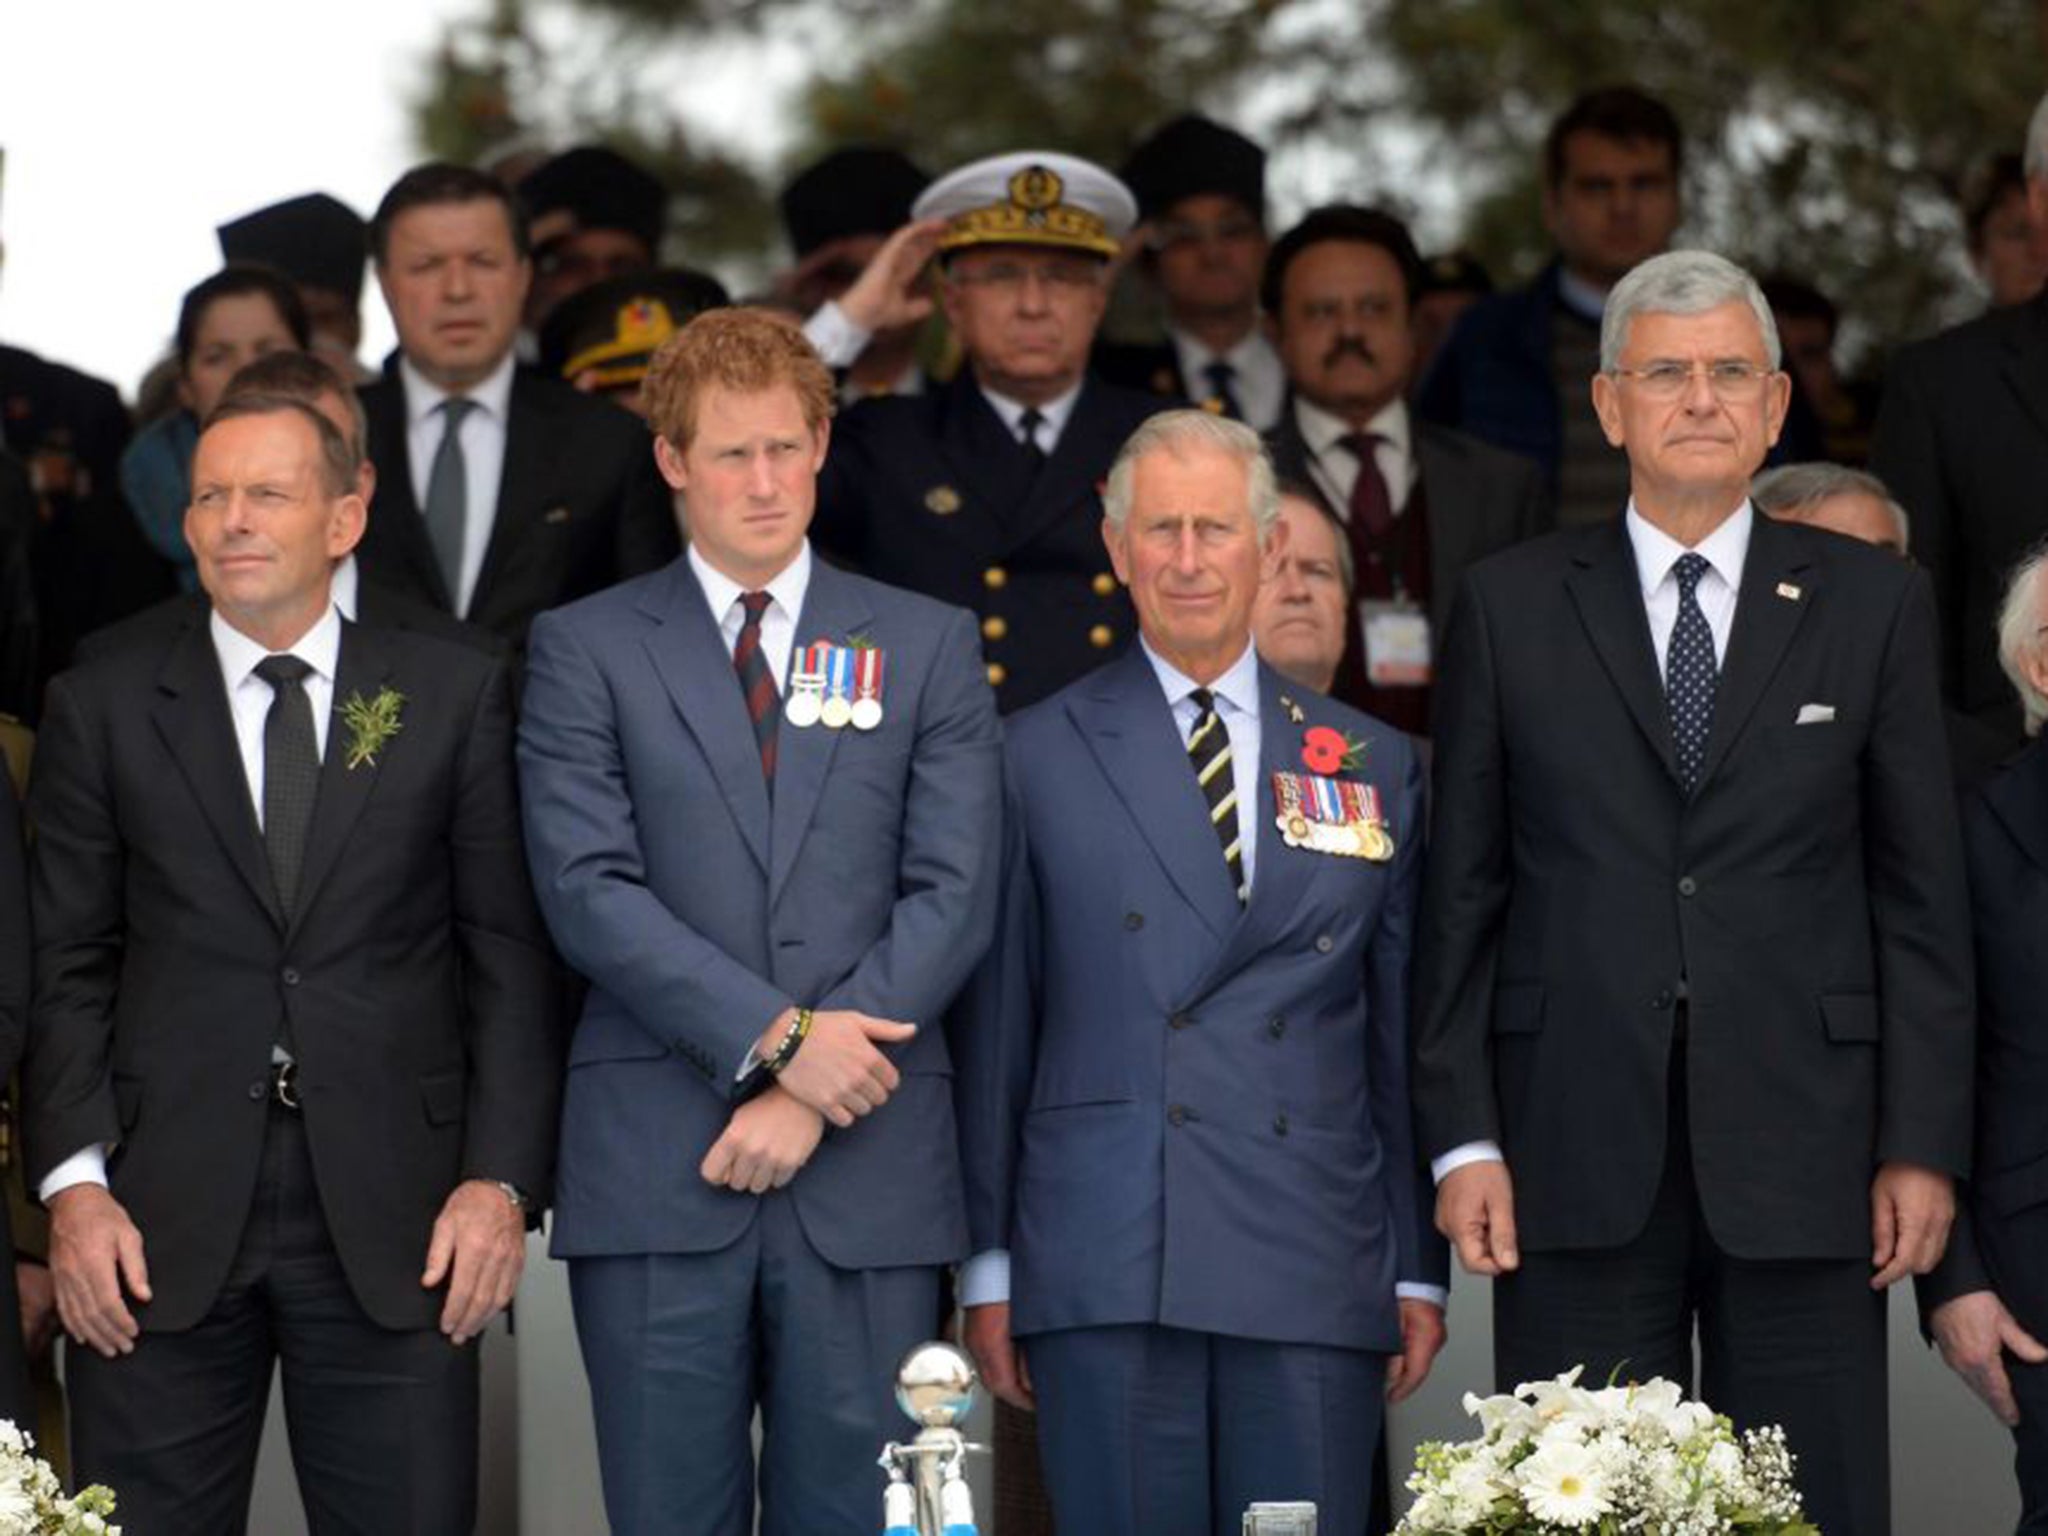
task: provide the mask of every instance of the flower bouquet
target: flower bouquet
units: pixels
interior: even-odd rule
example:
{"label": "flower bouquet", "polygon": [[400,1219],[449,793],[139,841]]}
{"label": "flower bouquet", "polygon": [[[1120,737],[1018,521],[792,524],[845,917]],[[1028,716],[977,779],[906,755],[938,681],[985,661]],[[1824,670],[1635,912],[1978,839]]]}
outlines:
{"label": "flower bouquet", "polygon": [[115,1512],[115,1496],[109,1489],[95,1484],[68,1498],[50,1465],[34,1454],[33,1440],[10,1422],[0,1418],[0,1536],[120,1536],[120,1527],[107,1520]]}
{"label": "flower bouquet", "polygon": [[1422,1444],[1406,1486],[1417,1496],[1394,1536],[1550,1536],[1570,1532],[1609,1536],[1820,1536],[1804,1519],[1783,1431],[1774,1426],[1737,1435],[1728,1420],[1701,1403],[1686,1401],[1679,1386],[1665,1379],[1599,1389],[1581,1388],[1577,1368],[1550,1381],[1521,1384],[1513,1394],[1462,1400],[1483,1431],[1474,1441]]}

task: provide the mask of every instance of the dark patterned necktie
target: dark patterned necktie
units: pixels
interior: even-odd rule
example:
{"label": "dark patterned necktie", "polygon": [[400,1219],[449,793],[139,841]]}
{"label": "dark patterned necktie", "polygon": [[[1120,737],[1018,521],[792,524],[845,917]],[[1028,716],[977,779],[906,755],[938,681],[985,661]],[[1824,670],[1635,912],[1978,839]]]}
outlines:
{"label": "dark patterned necktie", "polygon": [[302,682],[313,670],[310,664],[295,655],[275,654],[259,662],[254,672],[273,688],[273,698],[265,720],[263,775],[263,828],[266,851],[280,903],[288,920],[293,915],[308,835],[317,795],[320,766],[312,708]]}
{"label": "dark patterned necktie", "polygon": [[1248,891],[1243,872],[1235,780],[1229,735],[1216,709],[1213,693],[1205,688],[1195,688],[1189,696],[1199,712],[1188,743],[1188,753],[1209,810],[1210,817],[1221,845],[1232,885],[1241,906],[1247,900]]}
{"label": "dark patterned necktie", "polygon": [[1359,467],[1349,501],[1349,524],[1354,541],[1361,535],[1368,535],[1375,540],[1382,538],[1392,529],[1394,518],[1390,492],[1377,459],[1376,448],[1381,439],[1377,433],[1355,432],[1340,439],[1340,445],[1355,456]]}
{"label": "dark patterned necktie", "polygon": [[1233,387],[1237,370],[1228,360],[1218,358],[1209,362],[1203,369],[1209,385],[1210,398],[1220,406],[1222,414],[1234,420],[1244,421],[1244,412]]}
{"label": "dark patterned necktie", "polygon": [[1712,722],[1718,673],[1712,633],[1697,598],[1698,584],[1710,567],[1706,558],[1690,551],[1677,560],[1672,568],[1679,587],[1679,608],[1668,646],[1665,681],[1680,782],[1689,795],[1697,784]]}
{"label": "dark patterned necktie", "polygon": [[772,598],[767,591],[744,592],[739,599],[745,614],[732,657],[752,723],[763,772],[772,792],[776,762],[779,694],[761,646],[761,619]]}

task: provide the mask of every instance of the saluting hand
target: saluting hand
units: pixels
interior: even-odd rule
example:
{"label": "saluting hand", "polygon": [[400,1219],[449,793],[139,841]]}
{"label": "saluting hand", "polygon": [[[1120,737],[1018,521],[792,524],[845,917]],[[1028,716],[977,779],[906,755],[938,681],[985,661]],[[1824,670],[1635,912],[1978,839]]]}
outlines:
{"label": "saluting hand", "polygon": [[125,1301],[124,1292],[145,1303],[152,1299],[141,1233],[104,1185],[80,1182],[61,1191],[50,1200],[50,1265],[61,1321],[74,1342],[86,1344],[108,1358],[132,1353],[141,1328]]}
{"label": "saluting hand", "polygon": [[[901,1081],[894,1064],[877,1048],[876,1042],[898,1043],[915,1037],[917,1025],[877,1019],[854,1010],[815,1012],[809,1034],[776,1079],[785,1090],[842,1129],[881,1106]],[[755,1048],[763,1060],[771,1056],[794,1016],[788,1010],[764,1031]]]}
{"label": "saluting hand", "polygon": [[933,300],[917,290],[918,280],[947,225],[944,219],[928,219],[909,222],[892,233],[851,286],[837,298],[840,309],[853,323],[872,333],[920,322],[932,313]]}

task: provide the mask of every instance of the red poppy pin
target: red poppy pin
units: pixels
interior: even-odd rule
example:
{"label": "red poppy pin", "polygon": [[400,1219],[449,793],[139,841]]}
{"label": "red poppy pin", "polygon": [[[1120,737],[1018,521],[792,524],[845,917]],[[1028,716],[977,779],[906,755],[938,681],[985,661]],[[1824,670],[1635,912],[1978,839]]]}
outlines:
{"label": "red poppy pin", "polygon": [[1323,775],[1360,770],[1365,745],[1336,728],[1326,726],[1312,726],[1303,734],[1302,761],[1311,772]]}

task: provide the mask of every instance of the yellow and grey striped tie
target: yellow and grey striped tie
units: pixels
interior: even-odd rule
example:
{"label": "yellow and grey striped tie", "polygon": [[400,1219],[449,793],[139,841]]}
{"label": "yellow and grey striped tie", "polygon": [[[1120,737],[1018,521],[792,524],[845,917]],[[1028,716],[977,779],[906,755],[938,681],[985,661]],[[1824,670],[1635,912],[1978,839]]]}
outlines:
{"label": "yellow and grey striped tie", "polygon": [[1231,882],[1241,906],[1249,898],[1242,863],[1236,788],[1229,734],[1218,715],[1213,694],[1207,688],[1195,688],[1189,696],[1199,713],[1188,743],[1188,751],[1222,848]]}

